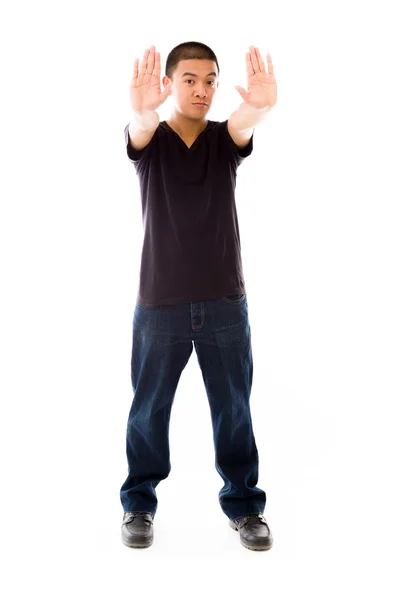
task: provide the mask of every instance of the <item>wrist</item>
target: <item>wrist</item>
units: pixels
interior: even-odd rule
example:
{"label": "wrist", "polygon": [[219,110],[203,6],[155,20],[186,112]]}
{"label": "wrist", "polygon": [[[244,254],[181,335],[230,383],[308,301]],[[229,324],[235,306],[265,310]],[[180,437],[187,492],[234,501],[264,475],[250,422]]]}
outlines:
{"label": "wrist", "polygon": [[269,106],[260,108],[256,108],[246,103],[242,103],[236,111],[232,114],[231,118],[232,122],[237,129],[240,130],[252,129],[253,128],[264,121],[269,113],[273,107]]}
{"label": "wrist", "polygon": [[147,110],[133,111],[131,123],[136,127],[144,131],[151,130],[157,128],[159,121],[159,117],[158,113],[154,110],[149,110],[145,109]]}

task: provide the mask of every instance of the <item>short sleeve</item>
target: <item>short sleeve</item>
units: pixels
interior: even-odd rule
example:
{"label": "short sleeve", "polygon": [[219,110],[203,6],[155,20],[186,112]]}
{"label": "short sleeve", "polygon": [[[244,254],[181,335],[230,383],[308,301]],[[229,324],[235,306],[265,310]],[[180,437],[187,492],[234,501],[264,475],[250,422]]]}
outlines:
{"label": "short sleeve", "polygon": [[136,169],[140,168],[143,163],[148,159],[153,143],[155,136],[154,134],[149,144],[148,143],[146,147],[140,150],[134,149],[130,142],[129,135],[129,122],[125,127],[124,131],[126,150],[129,159],[134,165]]}
{"label": "short sleeve", "polygon": [[221,123],[222,134],[228,148],[236,165],[239,166],[243,161],[247,157],[252,153],[253,149],[253,145],[254,131],[247,145],[243,148],[239,149],[236,145],[231,136],[228,130],[228,119]]}

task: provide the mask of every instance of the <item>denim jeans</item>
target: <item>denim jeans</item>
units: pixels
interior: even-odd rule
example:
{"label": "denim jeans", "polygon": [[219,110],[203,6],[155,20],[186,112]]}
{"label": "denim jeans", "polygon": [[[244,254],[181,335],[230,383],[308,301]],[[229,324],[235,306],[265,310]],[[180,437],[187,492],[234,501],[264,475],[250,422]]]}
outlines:
{"label": "denim jeans", "polygon": [[170,474],[169,427],[171,408],[180,377],[195,347],[210,407],[215,455],[215,467],[225,483],[217,496],[222,510],[231,520],[252,513],[263,513],[266,501],[265,491],[256,486],[258,479],[258,454],[253,431],[249,402],[253,376],[253,363],[247,298],[245,294],[225,297],[204,301],[146,307],[137,304],[134,311],[131,374],[134,396],[128,418],[126,437],[126,449],[128,464],[128,475],[120,490],[120,498],[124,511],[156,513],[157,508],[156,485]]}

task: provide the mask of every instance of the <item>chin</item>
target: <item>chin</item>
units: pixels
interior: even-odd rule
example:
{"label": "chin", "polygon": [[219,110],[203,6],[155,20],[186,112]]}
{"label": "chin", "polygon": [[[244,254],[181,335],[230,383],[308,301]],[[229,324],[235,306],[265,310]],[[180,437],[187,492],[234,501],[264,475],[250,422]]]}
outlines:
{"label": "chin", "polygon": [[199,115],[204,116],[210,109],[210,105],[208,105],[202,108],[192,105],[191,107],[191,111],[194,111],[198,113]]}
{"label": "chin", "polygon": [[205,107],[200,109],[193,105],[191,105],[185,110],[180,110],[181,115],[184,116],[189,119],[193,120],[199,120],[199,121],[203,120],[205,116],[206,116],[210,109],[210,104]]}

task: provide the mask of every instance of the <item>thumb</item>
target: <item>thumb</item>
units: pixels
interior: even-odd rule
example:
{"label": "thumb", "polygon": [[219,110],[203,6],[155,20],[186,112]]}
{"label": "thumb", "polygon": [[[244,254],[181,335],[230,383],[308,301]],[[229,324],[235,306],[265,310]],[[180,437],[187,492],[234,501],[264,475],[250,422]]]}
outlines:
{"label": "thumb", "polygon": [[235,88],[239,93],[244,101],[247,102],[249,98],[249,94],[248,93],[245,89],[240,86],[235,86]]}
{"label": "thumb", "polygon": [[172,92],[171,88],[172,84],[170,83],[169,82],[163,91],[162,94],[162,101],[164,102],[167,98]]}

